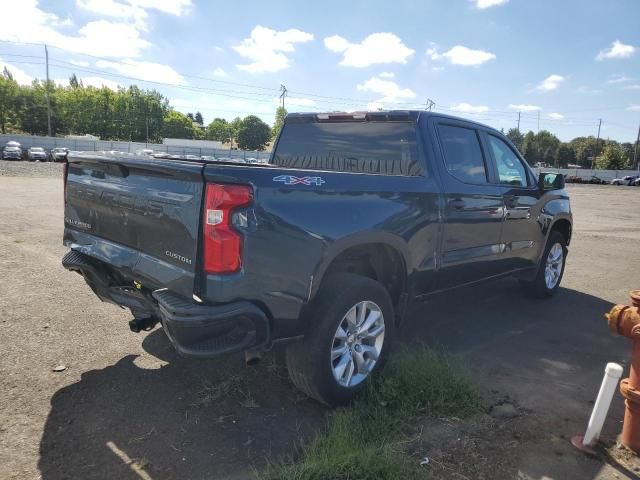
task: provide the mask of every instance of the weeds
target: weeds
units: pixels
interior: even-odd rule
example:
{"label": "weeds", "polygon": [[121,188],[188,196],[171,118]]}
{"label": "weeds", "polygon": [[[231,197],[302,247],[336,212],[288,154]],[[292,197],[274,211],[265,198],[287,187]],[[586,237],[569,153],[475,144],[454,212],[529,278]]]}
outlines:
{"label": "weeds", "polygon": [[263,479],[311,480],[320,479],[354,480],[365,479],[414,479],[421,475],[417,461],[404,453],[397,438],[401,429],[412,418],[418,415],[447,415],[461,417],[480,411],[480,399],[478,391],[462,368],[447,355],[426,348],[416,351],[405,350],[397,353],[379,378],[371,382],[351,408],[338,410],[331,416],[326,431],[316,437],[310,444],[303,448],[299,461],[271,467],[262,475]]}

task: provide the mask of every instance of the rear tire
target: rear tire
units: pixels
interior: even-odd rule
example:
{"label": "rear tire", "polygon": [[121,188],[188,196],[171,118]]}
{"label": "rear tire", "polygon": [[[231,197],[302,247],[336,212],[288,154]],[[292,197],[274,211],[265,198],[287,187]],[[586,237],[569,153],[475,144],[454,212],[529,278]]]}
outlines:
{"label": "rear tire", "polygon": [[564,272],[566,261],[567,251],[566,241],[563,235],[557,231],[551,231],[545,247],[535,279],[531,281],[521,281],[520,284],[526,294],[535,298],[545,298],[553,296],[557,291],[560,285]]}
{"label": "rear tire", "polygon": [[324,280],[313,306],[313,312],[310,316],[311,324],[303,340],[289,346],[286,352],[286,362],[290,377],[295,386],[309,396],[329,406],[336,406],[349,403],[365,387],[367,379],[380,371],[384,364],[395,332],[393,304],[387,290],[378,282],[366,277],[350,273],[332,274]]}

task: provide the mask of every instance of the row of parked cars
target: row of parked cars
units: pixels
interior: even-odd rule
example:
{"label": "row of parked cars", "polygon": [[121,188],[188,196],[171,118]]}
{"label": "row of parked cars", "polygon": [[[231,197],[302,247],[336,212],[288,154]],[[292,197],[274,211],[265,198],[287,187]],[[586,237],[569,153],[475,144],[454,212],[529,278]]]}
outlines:
{"label": "row of parked cars", "polygon": [[633,175],[625,176],[620,178],[616,178],[610,181],[600,178],[594,175],[589,178],[590,179],[585,179],[579,176],[571,175],[566,175],[565,178],[565,183],[576,183],[597,184],[606,185],[608,184],[622,186],[640,186],[640,175]]}
{"label": "row of parked cars", "polygon": [[41,147],[31,147],[24,150],[20,143],[15,141],[8,141],[2,150],[2,160],[18,160],[41,161],[52,161],[56,162],[63,161],[69,150],[65,147],[56,147],[48,151]]}

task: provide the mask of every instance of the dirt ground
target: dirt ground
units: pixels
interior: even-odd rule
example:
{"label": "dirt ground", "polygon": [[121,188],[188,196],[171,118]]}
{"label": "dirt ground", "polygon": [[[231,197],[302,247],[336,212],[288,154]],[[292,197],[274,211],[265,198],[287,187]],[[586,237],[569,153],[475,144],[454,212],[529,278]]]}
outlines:
{"label": "dirt ground", "polygon": [[[160,328],[144,334],[132,334],[127,327],[128,313],[96,299],[80,277],[61,268],[62,190],[58,164],[0,164],[0,328],[0,479],[199,479],[252,477],[267,461],[292,455],[297,446],[323,426],[328,411],[296,391],[272,355],[255,367],[245,367],[241,355],[206,362],[177,358]],[[418,461],[429,459],[424,471],[430,478],[473,479],[634,479],[638,459],[614,446],[622,417],[622,400],[617,394],[602,435],[603,447],[598,458],[589,458],[570,447],[568,438],[584,431],[607,361],[627,362],[631,348],[627,340],[610,336],[603,315],[613,303],[626,302],[629,288],[640,288],[640,189],[604,186],[569,185],[576,226],[562,289],[555,298],[542,302],[522,298],[516,281],[509,279],[444,295],[413,307],[403,334],[404,342],[439,346],[456,353],[473,371],[484,392],[488,413],[463,421],[455,418],[421,419],[406,435],[404,446]],[[508,405],[507,415],[497,415],[496,405]],[[61,364],[67,367],[59,373],[52,370]]]}

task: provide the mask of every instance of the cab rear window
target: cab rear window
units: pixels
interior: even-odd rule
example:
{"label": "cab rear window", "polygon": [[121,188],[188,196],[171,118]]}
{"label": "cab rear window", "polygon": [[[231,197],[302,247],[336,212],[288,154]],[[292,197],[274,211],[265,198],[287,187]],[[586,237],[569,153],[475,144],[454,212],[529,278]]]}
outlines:
{"label": "cab rear window", "polygon": [[317,122],[285,124],[273,155],[271,163],[279,167],[288,168],[388,175],[415,176],[421,175],[422,171],[418,159],[416,135],[416,126],[414,122],[386,122],[367,121],[363,122]]}

